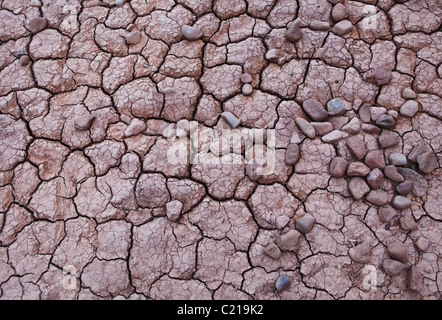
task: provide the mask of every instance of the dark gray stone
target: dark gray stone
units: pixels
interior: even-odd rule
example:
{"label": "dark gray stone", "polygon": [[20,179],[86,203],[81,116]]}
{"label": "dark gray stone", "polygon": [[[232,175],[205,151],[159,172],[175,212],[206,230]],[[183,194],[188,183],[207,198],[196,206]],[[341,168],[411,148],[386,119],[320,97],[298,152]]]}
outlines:
{"label": "dark gray stone", "polygon": [[324,107],[321,103],[314,99],[308,99],[303,103],[302,107],[305,113],[314,121],[319,121],[319,122],[327,120],[328,116],[328,112],[326,111]]}
{"label": "dark gray stone", "polygon": [[276,291],[279,293],[281,293],[289,288],[291,284],[291,280],[286,276],[285,275],[281,275],[276,279],[275,284]]}
{"label": "dark gray stone", "polygon": [[376,123],[377,126],[387,129],[392,129],[395,127],[396,123],[396,121],[393,116],[386,114],[382,114],[377,118]]}
{"label": "dark gray stone", "polygon": [[413,182],[409,180],[407,180],[405,181],[400,183],[396,185],[396,190],[400,195],[404,195],[404,196],[411,192],[413,186]]}

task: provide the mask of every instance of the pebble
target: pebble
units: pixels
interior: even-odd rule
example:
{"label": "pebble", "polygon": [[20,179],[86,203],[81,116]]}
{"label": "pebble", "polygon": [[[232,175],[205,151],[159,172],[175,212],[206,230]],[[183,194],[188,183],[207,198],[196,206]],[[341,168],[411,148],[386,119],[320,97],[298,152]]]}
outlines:
{"label": "pebble", "polygon": [[337,23],[336,23],[332,29],[333,30],[331,31],[340,36],[344,35],[352,31],[353,30],[353,26],[351,22],[348,20],[343,20]]}
{"label": "pebble", "polygon": [[27,53],[25,49],[18,49],[16,54],[17,54],[18,57],[20,57],[24,55],[27,55]]}
{"label": "pebble", "polygon": [[30,61],[30,59],[28,55],[22,55],[19,60],[19,62],[21,66],[25,66],[29,65]]}
{"label": "pebble", "polygon": [[419,291],[422,289],[423,285],[423,276],[420,270],[417,266],[413,265],[411,266],[410,266],[407,272],[407,285],[410,290],[415,291]]}
{"label": "pebble", "polygon": [[369,169],[364,163],[360,162],[351,162],[347,169],[347,175],[350,176],[356,176],[363,177],[367,175],[370,171],[370,167]]}
{"label": "pebble", "polygon": [[35,17],[30,20],[30,27],[29,25],[30,31],[34,34],[35,34],[47,28],[47,21],[45,18],[39,17]]}
{"label": "pebble", "polygon": [[336,22],[338,22],[344,19],[348,16],[347,14],[346,7],[341,3],[337,3],[333,8],[331,13],[332,17],[332,19]]}
{"label": "pebble", "polygon": [[380,169],[378,168],[374,168],[376,169],[371,170],[367,176],[367,182],[369,186],[373,189],[378,189],[384,182],[384,175]]}
{"label": "pebble", "polygon": [[95,116],[91,115],[86,115],[75,119],[74,124],[75,129],[80,131],[84,131],[89,130],[92,124],[95,119]]}
{"label": "pebble", "polygon": [[135,32],[131,32],[126,38],[126,41],[128,45],[134,45],[140,42],[141,38],[141,32],[137,31],[133,31]]}
{"label": "pebble", "polygon": [[396,124],[396,120],[392,116],[387,114],[382,114],[384,115],[380,115],[376,121],[376,125],[383,128],[388,129],[392,129],[394,128]]}
{"label": "pebble", "polygon": [[393,110],[389,110],[388,109],[387,114],[392,116],[396,121],[399,113],[397,111]]}
{"label": "pebble", "polygon": [[389,206],[385,206],[387,207],[382,207],[377,210],[379,219],[383,222],[389,222],[398,214],[397,210]]}
{"label": "pebble", "polygon": [[184,204],[180,201],[178,200],[174,200],[166,204],[167,218],[171,221],[175,222],[179,220],[182,211],[183,205]]}
{"label": "pebble", "polygon": [[302,142],[301,138],[300,138],[298,133],[295,130],[292,134],[290,141],[290,144],[300,144]]}
{"label": "pebble", "polygon": [[334,129],[338,130],[342,130],[340,129],[349,122],[349,118],[345,116],[336,116],[334,117],[330,117],[329,120],[332,124],[334,128]]}
{"label": "pebble", "polygon": [[359,116],[362,122],[367,123],[371,121],[371,115],[370,111],[371,107],[369,104],[365,104],[361,106],[358,112],[359,114]]}
{"label": "pebble", "polygon": [[329,133],[334,129],[332,124],[329,122],[310,122],[310,123],[314,128],[317,135],[321,136],[325,135]]}
{"label": "pebble", "polygon": [[277,245],[273,243],[271,243],[266,247],[264,249],[264,253],[271,257],[273,259],[279,259],[281,256],[281,251]]}
{"label": "pebble", "polygon": [[371,120],[374,122],[382,115],[387,113],[387,109],[384,107],[372,107],[371,106],[370,111]]}
{"label": "pebble", "polygon": [[377,126],[370,124],[363,123],[361,126],[362,131],[369,133],[376,134],[378,134],[380,132],[380,128],[377,127]]}
{"label": "pebble", "polygon": [[249,96],[253,93],[253,89],[252,85],[248,84],[244,84],[242,87],[242,92],[244,96]]}
{"label": "pebble", "polygon": [[252,82],[252,77],[249,73],[245,73],[240,76],[240,80],[243,84],[247,84]]}
{"label": "pebble", "polygon": [[275,284],[276,291],[279,293],[281,293],[286,290],[288,289],[291,284],[291,283],[290,279],[286,276],[285,275],[281,275],[276,279]]}
{"label": "pebble", "polygon": [[405,266],[402,262],[395,260],[387,258],[388,259],[384,259],[382,263],[383,269],[387,275],[392,276],[396,276],[403,272]]}
{"label": "pebble", "polygon": [[412,218],[406,217],[401,217],[399,220],[399,224],[402,230],[407,231],[411,231],[416,230],[418,229],[418,225]]}
{"label": "pebble", "polygon": [[431,151],[429,151],[422,154],[417,157],[417,161],[419,168],[419,170],[423,172],[428,174],[432,172],[437,166],[438,164],[438,160],[434,153]]}
{"label": "pebble", "polygon": [[410,208],[412,204],[411,200],[406,197],[401,195],[398,195],[394,197],[392,201],[392,206],[395,208],[402,210]]}
{"label": "pebble", "polygon": [[266,52],[265,59],[271,62],[277,62],[279,58],[278,50],[276,49],[272,49]]}
{"label": "pebble", "polygon": [[282,250],[284,251],[291,250],[295,250],[297,247],[300,234],[297,230],[291,230],[286,233],[278,237],[275,242],[278,247]]}
{"label": "pebble", "polygon": [[399,173],[396,167],[392,165],[387,165],[384,169],[384,175],[391,180],[398,183],[402,182],[405,180],[403,176]]}
{"label": "pebble", "polygon": [[310,27],[312,30],[321,31],[326,31],[330,29],[330,23],[325,21],[315,20],[314,20],[310,22]]}
{"label": "pebble", "polygon": [[400,153],[390,153],[388,159],[389,157],[389,164],[396,166],[404,166],[407,164],[407,160],[406,156]]}
{"label": "pebble", "polygon": [[359,177],[353,177],[348,183],[348,188],[350,192],[354,199],[359,200],[370,191],[370,188],[363,178]]}
{"label": "pebble", "polygon": [[345,105],[341,99],[337,98],[328,101],[327,106],[327,111],[330,116],[338,116],[342,115],[346,112],[346,108]]}
{"label": "pebble", "polygon": [[133,118],[130,123],[126,129],[124,133],[125,135],[125,137],[129,137],[137,135],[146,130],[147,127],[145,121],[143,121],[137,118]]}
{"label": "pebble", "polygon": [[419,144],[414,145],[407,157],[408,159],[409,160],[413,162],[417,162],[417,157],[425,153],[425,146],[421,143],[417,143]]}
{"label": "pebble", "polygon": [[319,122],[327,120],[328,116],[328,112],[326,111],[324,107],[321,103],[314,99],[307,99],[302,105],[302,107],[304,111],[313,121],[317,121]]}
{"label": "pebble", "polygon": [[285,156],[285,163],[288,165],[293,165],[297,163],[299,161],[300,157],[300,149],[298,144],[289,144],[286,151]]}
{"label": "pebble", "polygon": [[384,155],[382,150],[369,150],[365,157],[365,164],[369,167],[373,169],[376,168],[382,169],[384,168],[386,164],[385,165]]}
{"label": "pebble", "polygon": [[203,35],[202,31],[197,27],[194,26],[184,25],[181,29],[183,35],[187,40],[192,41],[199,40]]}
{"label": "pebble", "polygon": [[295,118],[295,122],[302,133],[308,137],[312,139],[314,139],[316,135],[315,129],[313,127],[307,120],[297,117],[299,118]]}
{"label": "pebble", "polygon": [[221,118],[225,121],[233,128],[237,128],[240,124],[241,121],[234,115],[230,112],[226,111],[228,112],[224,112],[221,114]]}
{"label": "pebble", "polygon": [[391,81],[392,77],[392,70],[388,68],[384,67],[376,67],[369,70],[365,73],[365,80],[379,86],[387,84]]}
{"label": "pebble", "polygon": [[356,134],[360,132],[361,128],[361,124],[360,120],[356,117],[354,117],[354,118],[350,120],[351,121],[340,129],[350,134]]}
{"label": "pebble", "polygon": [[417,97],[417,95],[412,89],[408,88],[404,88],[401,94],[402,98],[407,99],[416,99]]}
{"label": "pebble", "polygon": [[163,130],[162,135],[164,138],[168,139],[174,137],[176,134],[176,125],[173,123],[171,123]]}
{"label": "pebble", "polygon": [[420,236],[415,240],[414,244],[416,248],[419,252],[425,252],[429,247],[430,243],[428,239],[422,236]]}
{"label": "pebble", "polygon": [[400,183],[396,185],[396,190],[400,195],[404,195],[404,196],[410,193],[412,189],[413,185],[413,182],[409,180],[405,180],[405,181]]}
{"label": "pebble", "polygon": [[357,160],[361,160],[364,158],[368,151],[366,144],[362,135],[357,135],[352,137],[351,137],[346,141],[346,145],[350,152]]}
{"label": "pebble", "polygon": [[388,193],[380,190],[371,190],[367,195],[365,200],[372,204],[380,206],[383,206],[387,204],[389,198]]}
{"label": "pebble", "polygon": [[406,117],[411,118],[418,112],[419,106],[418,102],[417,102],[413,100],[408,100],[401,106],[399,112],[402,116]]}
{"label": "pebble", "polygon": [[176,135],[181,138],[182,137],[187,137],[190,133],[190,121],[186,119],[182,119],[178,121],[176,125]]}
{"label": "pebble", "polygon": [[391,243],[387,248],[387,254],[392,258],[396,260],[400,261],[404,263],[408,262],[408,250],[406,245],[402,243]]}
{"label": "pebble", "polygon": [[399,136],[395,134],[391,133],[382,133],[378,138],[379,146],[384,149],[387,148],[398,145],[401,140]]}
{"label": "pebble", "polygon": [[328,0],[328,2],[332,4],[342,3],[346,0]]}
{"label": "pebble", "polygon": [[364,242],[364,243],[358,245],[354,247],[350,248],[348,253],[350,258],[355,262],[358,263],[365,264],[370,262],[371,251],[371,247],[369,243],[368,242]]}
{"label": "pebble", "polygon": [[330,166],[330,173],[332,177],[339,178],[343,177],[345,173],[348,166],[348,161],[341,157],[336,157],[331,161]]}
{"label": "pebble", "polygon": [[322,136],[321,140],[324,142],[328,143],[332,142],[336,142],[346,138],[350,135],[346,132],[338,130],[333,130],[333,131],[323,136]]}
{"label": "pebble", "polygon": [[422,197],[427,193],[428,189],[428,181],[421,175],[415,171],[411,169],[407,168],[397,168],[398,173],[402,175],[405,181],[406,180],[410,180],[413,182],[413,186],[411,190],[414,195],[418,197]]}
{"label": "pebble", "polygon": [[290,26],[287,31],[286,30],[285,37],[286,39],[291,42],[295,42],[300,39],[302,35],[301,32],[300,19],[296,19]]}
{"label": "pebble", "polygon": [[122,6],[125,2],[125,0],[116,0],[115,3],[116,6]]}
{"label": "pebble", "polygon": [[304,234],[310,233],[315,225],[316,221],[315,217],[309,213],[305,213],[304,215],[300,217],[295,220],[295,229],[300,232]]}
{"label": "pebble", "polygon": [[284,215],[280,215],[282,216],[277,217],[275,221],[275,225],[277,229],[282,229],[289,223],[290,219],[290,218]]}

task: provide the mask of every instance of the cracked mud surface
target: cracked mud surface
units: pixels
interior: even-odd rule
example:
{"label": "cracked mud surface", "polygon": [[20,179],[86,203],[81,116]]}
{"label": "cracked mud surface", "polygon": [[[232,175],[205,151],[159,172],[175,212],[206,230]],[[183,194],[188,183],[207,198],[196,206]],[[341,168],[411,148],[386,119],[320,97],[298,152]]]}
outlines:
{"label": "cracked mud surface", "polygon": [[[0,299],[441,299],[442,290],[442,103],[442,6],[439,0],[131,0],[115,6],[115,0],[0,0]],[[256,145],[273,157],[274,172],[263,173],[258,151],[250,147],[250,139],[242,142],[238,153],[218,155],[231,149],[221,132],[235,126],[232,121],[240,121],[239,129],[267,129],[268,137]],[[196,129],[210,133],[198,140],[190,139],[179,143],[188,147],[184,163],[169,163],[172,135],[192,136]],[[284,274],[290,281],[289,287],[277,288],[274,281]],[[291,30],[296,41],[289,41],[286,33]],[[184,35],[184,25],[195,26]]]}

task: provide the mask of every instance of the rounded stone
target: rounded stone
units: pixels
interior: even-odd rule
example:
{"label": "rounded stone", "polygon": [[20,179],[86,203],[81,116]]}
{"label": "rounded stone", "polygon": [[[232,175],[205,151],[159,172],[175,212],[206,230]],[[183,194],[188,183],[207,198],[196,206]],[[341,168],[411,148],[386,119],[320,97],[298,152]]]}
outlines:
{"label": "rounded stone", "polygon": [[399,144],[401,140],[399,136],[395,134],[391,133],[382,133],[378,138],[379,146],[384,149],[387,148],[398,145]]}
{"label": "rounded stone", "polygon": [[302,105],[302,107],[305,113],[314,121],[319,121],[319,122],[327,120],[328,117],[328,113],[320,102],[314,99],[307,99]]}
{"label": "rounded stone", "polygon": [[410,193],[413,187],[413,182],[409,180],[404,181],[396,185],[396,190],[399,194],[404,196]]}
{"label": "rounded stone", "polygon": [[376,125],[382,128],[388,129],[392,129],[395,127],[396,123],[396,121],[393,116],[387,114],[383,114],[379,116],[376,121]]}
{"label": "rounded stone", "polygon": [[335,157],[330,163],[330,173],[333,177],[338,178],[340,178],[344,176],[348,166],[348,161],[341,157]]}
{"label": "rounded stone", "polygon": [[410,266],[407,272],[407,285],[410,290],[418,292],[422,289],[424,283],[423,281],[423,277],[422,273],[418,267],[414,265],[413,265],[411,266]]}
{"label": "rounded stone", "polygon": [[302,133],[308,137],[312,139],[314,139],[316,135],[315,129],[313,127],[307,120],[297,117],[299,118],[295,118],[295,122]]}
{"label": "rounded stone", "polygon": [[315,217],[309,213],[305,213],[304,215],[296,219],[295,220],[295,229],[300,232],[304,234],[310,233],[315,225],[316,221]]}
{"label": "rounded stone", "polygon": [[300,157],[300,152],[299,145],[297,144],[289,144],[289,146],[287,148],[285,155],[285,163],[288,165],[293,165],[297,163],[299,161]]}
{"label": "rounded stone", "polygon": [[332,116],[338,116],[343,115],[346,111],[345,105],[341,99],[337,98],[328,101],[327,106],[327,110],[329,115]]}
{"label": "rounded stone", "polygon": [[406,117],[411,118],[417,113],[419,109],[419,103],[413,100],[408,100],[401,106],[399,112],[402,116]]}
{"label": "rounded stone", "polygon": [[416,99],[417,97],[417,95],[412,89],[408,88],[404,88],[401,94],[402,98],[407,99]]}
{"label": "rounded stone", "polygon": [[406,178],[406,180],[411,180],[413,183],[412,192],[415,196],[420,197],[422,197],[427,193],[428,189],[428,181],[421,175],[415,171],[411,169],[407,168],[402,168],[400,167],[396,169],[398,173],[402,176],[403,182]]}
{"label": "rounded stone", "polygon": [[395,260],[387,258],[388,259],[384,259],[382,263],[383,269],[387,275],[392,276],[396,276],[403,272],[405,266],[402,262]]}
{"label": "rounded stone", "polygon": [[240,81],[245,84],[250,83],[251,83],[253,79],[252,80],[252,76],[248,73],[245,73],[240,76]]}
{"label": "rounded stone", "polygon": [[369,104],[365,104],[361,106],[358,111],[360,119],[362,122],[367,123],[371,121],[371,115],[370,110],[371,108]]}
{"label": "rounded stone", "polygon": [[286,276],[285,275],[281,275],[276,279],[275,284],[276,291],[279,293],[281,293],[289,288],[291,284],[291,280]]}
{"label": "rounded stone", "polygon": [[419,168],[419,170],[423,172],[428,174],[432,172],[437,166],[438,160],[436,156],[431,150],[420,155],[416,158]]}
{"label": "rounded stone", "polygon": [[335,5],[332,10],[332,19],[336,22],[338,22],[346,18],[347,17],[347,13],[346,8],[342,3],[339,3]]}
{"label": "rounded stone", "polygon": [[366,176],[370,172],[370,168],[367,167],[364,163],[360,162],[351,162],[347,169],[347,175],[350,176],[357,176],[362,177]]}
{"label": "rounded stone", "polygon": [[369,174],[367,176],[367,182],[372,189],[378,189],[384,182],[384,176],[381,170],[377,168],[376,168],[372,170],[371,170]]}
{"label": "rounded stone", "polygon": [[418,143],[414,145],[407,157],[408,159],[409,160],[413,162],[417,162],[417,157],[425,153],[426,151],[424,144],[420,143]]}
{"label": "rounded stone", "polygon": [[116,6],[121,6],[125,4],[125,0],[116,0],[115,3]]}
{"label": "rounded stone", "polygon": [[27,55],[27,53],[25,49],[18,49],[16,54],[19,58],[20,57],[24,55]]}
{"label": "rounded stone", "polygon": [[330,23],[325,21],[315,20],[314,20],[310,22],[310,27],[312,30],[319,31],[326,31],[330,29]]}
{"label": "rounded stone", "polygon": [[362,177],[353,177],[348,183],[348,188],[351,194],[356,200],[360,200],[366,194],[370,191],[370,188]]}
{"label": "rounded stone", "polygon": [[418,229],[418,225],[412,218],[405,216],[406,217],[401,217],[399,220],[399,224],[402,230],[407,231],[411,231],[416,230]]}
{"label": "rounded stone", "polygon": [[95,119],[95,116],[91,115],[85,115],[74,120],[74,127],[76,130],[83,131],[89,130],[92,124]]}
{"label": "rounded stone", "polygon": [[414,244],[416,248],[419,252],[424,252],[428,249],[430,245],[430,241],[426,238],[422,236],[420,236],[415,240]]}
{"label": "rounded stone", "polygon": [[398,195],[394,197],[392,201],[392,206],[398,209],[402,210],[410,208],[412,204],[411,200],[406,197],[401,195]]}
{"label": "rounded stone", "polygon": [[387,165],[384,169],[384,173],[386,177],[394,182],[395,182],[399,183],[404,181],[405,180],[403,176],[399,173],[397,168],[395,166],[391,165]]}
{"label": "rounded stone", "polygon": [[141,32],[137,31],[133,31],[135,32],[131,32],[126,38],[126,41],[128,45],[134,45],[140,42],[141,38]]}
{"label": "rounded stone", "polygon": [[367,166],[373,169],[376,168],[382,169],[386,166],[385,165],[384,155],[382,150],[370,150],[365,157],[364,161]]}
{"label": "rounded stone", "polygon": [[281,250],[286,251],[292,251],[296,250],[298,246],[298,242],[300,235],[300,233],[296,230],[291,230],[284,234],[283,234],[277,238],[275,242],[276,244]]}
{"label": "rounded stone", "polygon": [[285,38],[289,41],[291,42],[295,42],[299,40],[301,37],[302,36],[300,23],[300,19],[297,19],[290,25],[285,34]]}
{"label": "rounded stone", "polygon": [[375,205],[382,206],[386,205],[388,202],[389,197],[387,192],[386,192],[379,190],[371,190],[367,195],[365,199],[368,202]]}
{"label": "rounded stone", "polygon": [[244,96],[249,96],[253,93],[253,89],[252,85],[248,84],[244,84],[242,87],[242,92]]}
{"label": "rounded stone", "polygon": [[353,30],[353,26],[351,22],[348,20],[343,20],[335,24],[332,30],[334,33],[341,36],[351,32]]}
{"label": "rounded stone", "polygon": [[370,262],[371,256],[371,247],[369,243],[365,242],[349,249],[348,253],[350,258],[355,262],[357,263],[366,264]]}
{"label": "rounded stone", "polygon": [[47,21],[45,18],[39,17],[35,17],[30,20],[30,27],[29,25],[30,31],[34,34],[35,34],[46,29],[47,25]]}
{"label": "rounded stone", "polygon": [[30,59],[28,55],[22,55],[19,60],[19,62],[21,66],[25,66],[29,65],[30,61]]}
{"label": "rounded stone", "polygon": [[400,261],[404,263],[408,262],[408,249],[406,245],[402,243],[391,243],[387,248],[387,254],[392,258],[396,260]]}
{"label": "rounded stone", "polygon": [[273,259],[279,259],[281,256],[281,251],[278,246],[275,245],[277,244],[271,243],[266,247],[264,249],[264,253],[271,257]]}
{"label": "rounded stone", "polygon": [[397,210],[389,206],[385,206],[387,207],[382,207],[378,208],[378,216],[382,223],[383,222],[389,222],[398,214]]}
{"label": "rounded stone", "polygon": [[184,204],[180,201],[178,200],[174,200],[172,201],[167,203],[166,206],[167,216],[169,220],[175,222],[179,220],[182,211],[183,205]]}
{"label": "rounded stone", "polygon": [[290,222],[290,218],[284,215],[277,217],[275,221],[275,225],[277,229],[282,229]]}
{"label": "rounded stone", "polygon": [[404,166],[407,164],[407,160],[406,156],[400,153],[391,153],[393,154],[389,154],[389,162],[391,165],[398,166]]}
{"label": "rounded stone", "polygon": [[384,85],[389,83],[391,81],[392,77],[392,70],[386,67],[378,66],[367,71],[364,76],[366,81],[370,82],[378,86]]}
{"label": "rounded stone", "polygon": [[197,27],[187,25],[183,25],[181,29],[183,35],[187,40],[192,41],[199,40],[203,35],[202,31]]}

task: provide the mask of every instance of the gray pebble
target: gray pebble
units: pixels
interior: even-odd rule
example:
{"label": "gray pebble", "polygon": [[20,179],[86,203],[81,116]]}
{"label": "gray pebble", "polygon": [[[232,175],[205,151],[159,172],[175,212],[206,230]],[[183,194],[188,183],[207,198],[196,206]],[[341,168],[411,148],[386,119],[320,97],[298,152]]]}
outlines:
{"label": "gray pebble", "polygon": [[28,55],[22,55],[19,60],[19,62],[21,66],[25,66],[29,65],[30,61],[30,59]]}
{"label": "gray pebble", "polygon": [[383,206],[387,204],[389,198],[388,193],[380,190],[373,190],[369,192],[366,197],[366,201],[372,204],[380,206]]}
{"label": "gray pebble", "polygon": [[419,252],[424,252],[429,248],[430,242],[428,239],[422,236],[420,236],[415,240],[414,244],[416,248]]}
{"label": "gray pebble", "polygon": [[30,20],[30,27],[29,25],[30,31],[34,34],[35,34],[47,28],[47,21],[45,18],[39,17],[35,17]]}
{"label": "gray pebble", "polygon": [[183,205],[184,204],[180,201],[178,200],[174,200],[172,201],[167,203],[166,206],[167,216],[169,220],[175,222],[179,220],[182,211]]}
{"label": "gray pebble", "polygon": [[392,205],[394,208],[402,210],[410,208],[412,205],[412,204],[411,200],[406,197],[401,195],[398,195],[394,197],[392,201]]}
{"label": "gray pebble", "polygon": [[293,165],[297,163],[299,161],[300,157],[300,152],[299,145],[297,144],[289,144],[286,151],[285,156],[285,163],[288,165]]}
{"label": "gray pebble", "polygon": [[384,107],[372,107],[371,106],[370,111],[371,120],[374,122],[382,115],[387,113],[387,109]]}
{"label": "gray pebble", "polygon": [[364,75],[365,80],[379,86],[387,84],[391,81],[392,77],[392,70],[388,68],[384,67],[376,67],[367,71]]}
{"label": "gray pebble", "polygon": [[289,41],[291,42],[295,42],[299,40],[300,39],[302,35],[301,32],[300,19],[296,19],[290,26],[286,32],[285,34],[285,38]]}
{"label": "gray pebble", "polygon": [[407,231],[411,231],[416,230],[418,229],[418,225],[412,218],[406,217],[401,217],[399,220],[399,224],[402,230]]}
{"label": "gray pebble", "polygon": [[330,116],[338,116],[342,115],[346,112],[346,108],[344,103],[341,99],[337,98],[328,101],[327,106],[327,111]]}
{"label": "gray pebble", "polygon": [[376,125],[378,125],[380,127],[387,129],[392,129],[394,128],[396,124],[396,120],[392,116],[387,114],[382,114],[384,115],[380,115],[379,117],[376,121]]}
{"label": "gray pebble", "polygon": [[338,22],[344,19],[348,16],[347,14],[346,7],[341,3],[337,3],[333,8],[331,13],[332,17],[332,19],[336,22]]}
{"label": "gray pebble", "polygon": [[299,118],[295,118],[295,122],[302,133],[308,137],[312,139],[314,139],[316,135],[315,129],[313,127],[307,120],[297,117]]}
{"label": "gray pebble", "polygon": [[291,283],[290,279],[286,276],[285,275],[281,275],[276,279],[275,284],[276,291],[279,293],[281,293],[286,290],[290,287]]}
{"label": "gray pebble", "polygon": [[408,250],[406,245],[402,243],[391,243],[387,248],[387,254],[392,258],[396,260],[400,261],[404,263],[408,262]]}
{"label": "gray pebble", "polygon": [[399,194],[404,196],[410,193],[412,189],[413,185],[413,182],[409,180],[405,180],[405,181],[400,183],[396,185],[396,190]]}
{"label": "gray pebble", "polygon": [[183,35],[186,39],[190,41],[194,41],[200,39],[203,35],[202,31],[197,27],[194,26],[184,25],[181,29]]}
{"label": "gray pebble", "polygon": [[399,112],[402,116],[406,117],[411,118],[418,112],[419,106],[418,102],[417,102],[413,100],[408,100],[401,106]]}
{"label": "gray pebble", "polygon": [[245,73],[240,76],[240,81],[245,84],[250,83],[251,83],[253,79],[252,80],[252,76],[248,73]]}
{"label": "gray pebble", "polygon": [[332,31],[336,34],[341,36],[346,34],[352,31],[353,30],[353,26],[351,22],[348,20],[343,20],[334,25],[334,26],[332,29]]}
{"label": "gray pebble", "polygon": [[408,88],[404,88],[404,89],[401,94],[402,98],[407,99],[416,99],[417,97],[417,95],[412,89]]}
{"label": "gray pebble", "polygon": [[314,20],[310,22],[310,27],[312,30],[321,31],[326,31],[330,29],[330,23],[325,21]]}
{"label": "gray pebble", "polygon": [[389,206],[385,206],[387,207],[382,207],[378,209],[378,215],[379,219],[383,222],[389,222],[398,214],[397,210]]}
{"label": "gray pebble", "polygon": [[389,154],[389,162],[391,165],[398,166],[404,166],[407,164],[407,160],[406,156],[400,153],[391,153],[393,154]]}
{"label": "gray pebble", "polygon": [[237,128],[240,124],[241,121],[234,115],[230,112],[224,112],[221,114],[221,118],[227,122],[232,128]]}
{"label": "gray pebble", "polygon": [[392,276],[396,276],[403,272],[405,268],[405,266],[402,262],[395,260],[387,258],[388,259],[384,259],[382,263],[383,269],[387,275]]}
{"label": "gray pebble", "polygon": [[244,96],[249,96],[253,93],[253,89],[252,85],[248,84],[244,84],[242,87],[242,92]]}
{"label": "gray pebble", "polygon": [[314,99],[307,99],[302,105],[302,107],[305,113],[314,121],[319,121],[319,122],[327,120],[328,117],[328,113],[320,102]]}
{"label": "gray pebble", "polygon": [[316,220],[314,216],[309,213],[305,213],[302,217],[297,218],[295,221],[295,229],[300,232],[304,234],[310,233],[314,226],[316,222]]}
{"label": "gray pebble", "polygon": [[356,117],[354,117],[354,118],[350,120],[351,121],[340,129],[350,134],[355,134],[359,133],[361,129],[361,125],[360,120]]}

